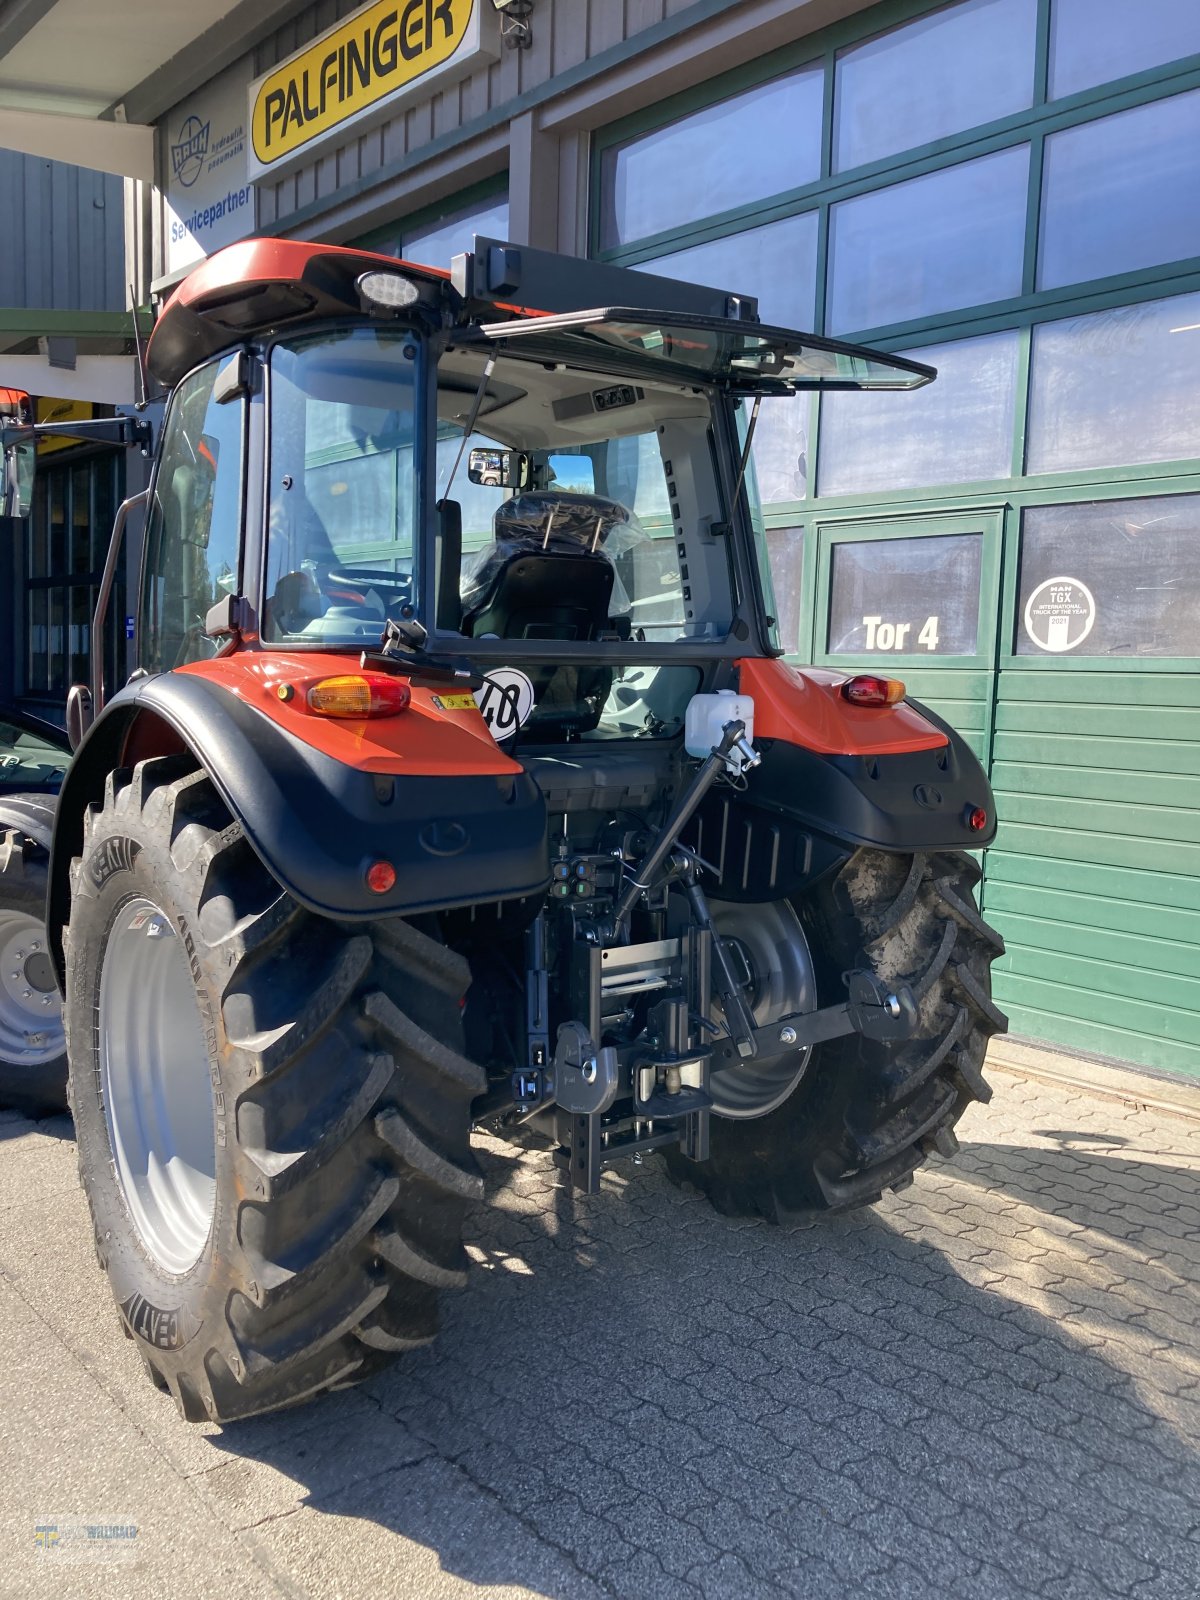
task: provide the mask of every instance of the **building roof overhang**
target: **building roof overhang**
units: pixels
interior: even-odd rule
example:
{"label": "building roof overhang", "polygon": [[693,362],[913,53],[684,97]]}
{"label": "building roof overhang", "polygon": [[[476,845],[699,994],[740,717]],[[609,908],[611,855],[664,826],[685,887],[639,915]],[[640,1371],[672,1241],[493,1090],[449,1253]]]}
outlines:
{"label": "building roof overhang", "polygon": [[0,0],[0,147],[147,180],[153,179],[153,122],[304,7],[305,0],[164,0],[151,7],[135,0]]}

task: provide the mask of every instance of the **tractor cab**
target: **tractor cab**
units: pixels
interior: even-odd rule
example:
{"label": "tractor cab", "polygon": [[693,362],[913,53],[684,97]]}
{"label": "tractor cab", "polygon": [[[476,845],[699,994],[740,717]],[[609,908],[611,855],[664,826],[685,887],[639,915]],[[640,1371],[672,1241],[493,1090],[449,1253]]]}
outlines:
{"label": "tractor cab", "polygon": [[[399,261],[316,245],[260,240],[229,248],[189,276],[163,312],[149,345],[150,372],[173,389],[151,501],[138,631],[138,664],[153,672],[186,666],[233,648],[299,653],[373,651],[393,624],[429,658],[466,658],[476,674],[507,673],[489,725],[507,741],[648,738],[680,729],[688,699],[734,656],[778,654],[750,449],[759,403],[815,388],[916,388],[934,375],[919,364],[759,324],[747,299],[481,239],[449,277]],[[609,308],[579,310],[581,296]]]}

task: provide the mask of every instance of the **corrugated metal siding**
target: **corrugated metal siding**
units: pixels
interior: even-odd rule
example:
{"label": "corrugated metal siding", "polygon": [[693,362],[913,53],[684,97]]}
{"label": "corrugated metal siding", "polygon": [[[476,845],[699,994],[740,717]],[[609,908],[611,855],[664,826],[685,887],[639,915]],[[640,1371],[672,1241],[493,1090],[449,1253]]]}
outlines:
{"label": "corrugated metal siding", "polygon": [[996,997],[1009,1013],[1014,1032],[1160,1069],[1200,1076],[1200,674],[1007,670],[999,676],[992,776],[1000,817],[999,843],[987,854],[986,912],[1005,937],[1009,949],[993,974]]}
{"label": "corrugated metal siding", "polygon": [[887,661],[886,671],[903,680],[911,697],[923,703],[943,718],[965,738],[981,762],[987,763],[986,747],[992,679],[990,672],[975,668],[921,667],[913,665],[913,658],[892,658]]}
{"label": "corrugated metal siding", "polygon": [[[537,5],[533,15],[533,44],[529,50],[503,49],[499,59],[473,75],[398,113],[392,120],[341,147],[326,150],[318,161],[259,191],[259,222],[267,227],[301,207],[333,195],[338,188],[413,154],[439,137],[469,123],[596,54],[657,23],[681,6],[658,0],[628,0],[624,6],[611,0],[555,0]],[[305,11],[261,45],[256,53],[255,74],[263,73],[361,6],[363,0],[325,0]]]}
{"label": "corrugated metal siding", "polygon": [[8,247],[0,251],[0,305],[13,308],[94,311],[126,309],[123,182],[117,177],[0,149],[0,215]]}

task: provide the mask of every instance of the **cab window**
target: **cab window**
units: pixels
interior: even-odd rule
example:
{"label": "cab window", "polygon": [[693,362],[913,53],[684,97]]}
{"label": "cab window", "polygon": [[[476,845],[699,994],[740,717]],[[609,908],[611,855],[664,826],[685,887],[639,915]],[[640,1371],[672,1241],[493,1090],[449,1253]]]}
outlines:
{"label": "cab window", "polygon": [[218,643],[206,633],[207,612],[220,600],[238,592],[245,406],[240,394],[223,400],[218,381],[237,356],[207,365],[184,380],[177,389],[165,424],[162,448],[147,523],[139,622],[139,664],[150,672],[164,671],[215,655]]}

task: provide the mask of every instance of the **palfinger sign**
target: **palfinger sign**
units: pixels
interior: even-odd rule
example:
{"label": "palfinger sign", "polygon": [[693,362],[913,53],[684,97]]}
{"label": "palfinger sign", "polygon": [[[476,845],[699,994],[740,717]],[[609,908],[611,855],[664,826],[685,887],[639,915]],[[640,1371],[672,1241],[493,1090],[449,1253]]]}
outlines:
{"label": "palfinger sign", "polygon": [[496,12],[488,0],[376,0],[324,34],[249,86],[250,177],[270,176],[314,155],[317,146],[335,137],[339,142],[392,115],[399,104],[469,74],[480,63],[498,55]]}

